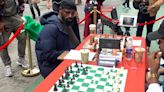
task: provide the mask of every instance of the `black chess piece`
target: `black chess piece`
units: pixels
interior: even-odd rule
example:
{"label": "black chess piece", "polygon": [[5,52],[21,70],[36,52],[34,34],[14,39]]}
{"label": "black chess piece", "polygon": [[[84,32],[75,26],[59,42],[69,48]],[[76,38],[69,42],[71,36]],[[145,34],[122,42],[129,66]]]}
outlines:
{"label": "black chess piece", "polygon": [[87,66],[85,68],[86,71],[88,71]]}
{"label": "black chess piece", "polygon": [[66,88],[64,84],[64,92],[66,92]]}
{"label": "black chess piece", "polygon": [[75,80],[75,75],[73,73],[73,78],[71,79]]}
{"label": "black chess piece", "polygon": [[56,85],[55,83],[53,91],[57,91],[58,90]]}
{"label": "black chess piece", "polygon": [[69,67],[65,68],[68,70],[66,71],[69,71]]}
{"label": "black chess piece", "polygon": [[82,62],[81,63],[81,67],[83,67]]}
{"label": "black chess piece", "polygon": [[87,73],[85,68],[83,68],[83,73],[82,74],[86,75]]}
{"label": "black chess piece", "polygon": [[68,81],[67,84],[68,89],[70,86]]}
{"label": "black chess piece", "polygon": [[72,69],[70,69],[70,73],[73,73]]}
{"label": "black chess piece", "polygon": [[68,73],[65,74],[65,79],[68,79]]}
{"label": "black chess piece", "polygon": [[75,77],[78,77],[78,71],[76,71]]}
{"label": "black chess piece", "polygon": [[76,61],[75,67],[78,67],[78,65]]}
{"label": "black chess piece", "polygon": [[70,66],[70,69],[72,69],[72,66]]}
{"label": "black chess piece", "polygon": [[62,82],[59,78],[59,82],[58,86],[61,87],[62,87]]}
{"label": "black chess piece", "polygon": [[62,74],[62,79],[64,79],[64,76]]}
{"label": "black chess piece", "polygon": [[64,79],[63,78],[61,79],[64,84]]}
{"label": "black chess piece", "polygon": [[80,69],[78,67],[77,72],[78,73],[80,73]]}
{"label": "black chess piece", "polygon": [[72,68],[72,66],[70,66],[70,73],[73,73]]}
{"label": "black chess piece", "polygon": [[73,79],[71,78],[70,84],[73,84]]}

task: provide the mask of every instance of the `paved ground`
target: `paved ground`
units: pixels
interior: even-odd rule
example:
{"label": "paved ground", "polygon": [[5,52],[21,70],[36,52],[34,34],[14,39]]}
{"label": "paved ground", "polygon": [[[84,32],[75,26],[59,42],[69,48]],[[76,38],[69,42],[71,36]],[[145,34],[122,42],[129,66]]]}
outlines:
{"label": "paved ground", "polygon": [[[17,40],[14,40],[9,46],[9,53],[11,57],[12,63],[12,67],[14,74],[14,76],[10,78],[4,76],[4,70],[3,72],[4,67],[1,60],[0,61],[0,92],[21,92],[25,91],[26,88],[34,84],[36,80],[40,77],[40,75],[35,77],[23,77],[21,74],[22,70],[21,67],[17,66],[15,62],[16,62],[18,58],[17,53]],[[82,0],[82,5],[78,5],[78,10],[80,18],[81,20],[84,16],[84,1],[86,0]],[[45,4],[46,3],[42,1],[39,5],[40,9],[42,14],[48,11],[50,11],[46,8]],[[36,66],[37,65],[36,62],[36,58],[35,54],[34,47],[35,42],[31,41],[32,43],[32,48],[33,62]],[[109,4],[114,5],[119,3],[117,1],[123,2],[123,0],[110,0],[112,3],[105,2],[104,4]],[[31,13],[29,9],[28,5],[26,5],[26,9],[24,13],[24,15],[30,15],[31,17]],[[83,34],[83,27],[85,26],[81,25],[80,24],[80,28],[81,38]],[[136,11],[131,10],[127,10],[124,14],[128,12],[134,12],[136,13]],[[121,9],[123,10],[119,10],[119,12],[125,11],[125,9]],[[28,61],[27,52],[26,54],[26,58]],[[135,32],[131,33],[134,34],[135,34]],[[164,14],[164,13],[162,14],[163,16]],[[105,0],[107,1],[109,0]],[[127,13],[129,14],[131,13]],[[157,26],[159,26],[158,24]],[[164,7],[163,8],[164,10]]]}

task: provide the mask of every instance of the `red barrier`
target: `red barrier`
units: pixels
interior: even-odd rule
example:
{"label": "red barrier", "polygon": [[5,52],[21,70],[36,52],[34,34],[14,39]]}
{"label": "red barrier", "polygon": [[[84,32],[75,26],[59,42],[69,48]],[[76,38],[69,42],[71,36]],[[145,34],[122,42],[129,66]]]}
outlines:
{"label": "red barrier", "polygon": [[118,24],[119,22],[119,21],[108,17],[101,12],[99,13],[101,17],[102,16],[109,20],[111,22],[115,24]]}
{"label": "red barrier", "polygon": [[[144,23],[140,23],[136,25],[138,26],[142,26],[151,24],[164,18],[164,16],[162,16],[160,17],[155,20],[149,21]],[[98,12],[99,14],[107,19],[111,22],[115,24],[118,24],[119,22],[119,20],[116,20],[108,17],[101,12]]]}
{"label": "red barrier", "polygon": [[164,18],[164,16],[162,16],[160,17],[155,20],[154,20],[147,22],[143,23],[139,23],[138,26],[141,26],[148,25],[160,20],[160,19]]}
{"label": "red barrier", "polygon": [[85,16],[84,19],[83,19],[77,24],[80,24],[87,19],[88,19],[92,12],[91,12]]}
{"label": "red barrier", "polygon": [[15,33],[12,38],[7,41],[6,43],[1,46],[0,47],[0,51],[4,49],[17,37],[22,29],[23,29],[24,25],[25,24],[22,24]]}

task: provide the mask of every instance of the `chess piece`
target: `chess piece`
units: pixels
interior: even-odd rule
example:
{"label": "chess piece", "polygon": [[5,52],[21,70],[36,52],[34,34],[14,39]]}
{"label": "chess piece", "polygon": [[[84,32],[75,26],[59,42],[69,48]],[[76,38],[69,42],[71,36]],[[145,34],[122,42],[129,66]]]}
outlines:
{"label": "chess piece", "polygon": [[85,68],[86,71],[88,71],[87,66]]}
{"label": "chess piece", "polygon": [[71,79],[70,84],[73,84],[73,79]]}
{"label": "chess piece", "polygon": [[72,77],[73,81],[75,79],[75,75],[73,73],[73,79]]}
{"label": "chess piece", "polygon": [[61,79],[64,84],[64,79],[63,78]]}
{"label": "chess piece", "polygon": [[78,65],[76,61],[75,67],[78,67]]}
{"label": "chess piece", "polygon": [[64,92],[66,92],[66,88],[64,84]]}
{"label": "chess piece", "polygon": [[68,70],[66,71],[69,71],[69,67],[65,68]]}
{"label": "chess piece", "polygon": [[86,75],[87,73],[86,74],[86,70],[87,69],[83,68],[83,73],[82,74]]}
{"label": "chess piece", "polygon": [[68,81],[67,84],[68,89],[70,86]]}
{"label": "chess piece", "polygon": [[53,91],[57,91],[57,87],[55,83]]}
{"label": "chess piece", "polygon": [[78,71],[76,71],[75,77],[78,77]]}
{"label": "chess piece", "polygon": [[59,82],[58,86],[61,87],[62,87],[62,82],[59,78]]}
{"label": "chess piece", "polygon": [[65,79],[68,79],[68,73],[65,74]]}
{"label": "chess piece", "polygon": [[78,67],[77,72],[78,73],[80,73],[80,69]]}
{"label": "chess piece", "polygon": [[70,69],[70,73],[73,73],[73,71],[71,67]]}
{"label": "chess piece", "polygon": [[82,62],[81,63],[81,67],[83,67]]}
{"label": "chess piece", "polygon": [[72,66],[70,66],[70,70],[72,70]]}
{"label": "chess piece", "polygon": [[64,79],[64,76],[62,74],[62,79]]}

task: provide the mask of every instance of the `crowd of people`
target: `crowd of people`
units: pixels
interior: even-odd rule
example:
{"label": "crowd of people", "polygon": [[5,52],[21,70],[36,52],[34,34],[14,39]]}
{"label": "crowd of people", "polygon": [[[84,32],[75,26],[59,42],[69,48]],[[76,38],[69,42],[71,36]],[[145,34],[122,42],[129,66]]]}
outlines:
{"label": "crowd of people", "polygon": [[[45,78],[63,61],[58,60],[57,57],[65,51],[68,51],[77,47],[81,41],[80,42],[80,37],[79,28],[77,23],[78,19],[78,14],[76,5],[74,1],[72,0],[47,0],[47,8],[53,8],[53,11],[51,11],[42,15],[40,19],[40,23],[44,26],[36,42],[35,49],[39,68],[42,76]],[[16,31],[23,22],[24,21],[20,18],[23,14],[24,8],[24,4],[27,3],[29,4],[33,19],[37,18],[36,17],[33,8],[33,4],[36,9],[39,17],[41,14],[40,10],[37,4],[39,2],[31,2],[34,0],[29,0],[25,1],[19,0],[16,4],[15,0],[0,0],[0,45],[2,45],[8,41],[11,34],[11,33],[15,33]],[[160,68],[160,61],[162,57],[164,60],[164,22],[163,20],[158,30],[153,32],[153,24],[146,25],[147,27],[147,34],[146,39],[147,49],[149,50],[151,42],[151,40],[157,40],[159,45],[160,51],[158,51],[152,52],[148,60],[149,64],[150,71],[150,75],[147,79],[148,87],[147,92],[162,92],[162,86],[160,86],[158,79],[164,72],[164,68]],[[151,0],[151,2],[148,2],[147,12],[143,12],[143,11],[139,9],[137,22],[140,23],[151,21],[156,19],[156,15],[161,5],[164,4],[164,0]],[[17,64],[22,66],[24,68],[28,68],[29,66],[26,60],[25,59],[26,37],[26,33],[25,32],[21,32],[17,37],[18,43],[18,54],[19,58],[17,62]],[[13,74],[11,68],[11,61],[7,47],[0,52],[0,54],[1,58],[5,67],[5,76],[11,77]],[[142,31],[144,26],[138,26],[136,36],[142,36]],[[126,0],[123,4],[123,5],[127,4],[127,7],[130,8],[129,5],[129,0]],[[146,0],[140,0],[141,4],[142,3]],[[99,0],[103,2],[105,0]]]}

